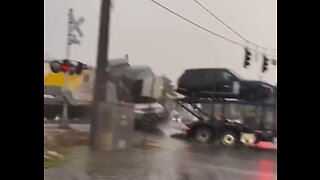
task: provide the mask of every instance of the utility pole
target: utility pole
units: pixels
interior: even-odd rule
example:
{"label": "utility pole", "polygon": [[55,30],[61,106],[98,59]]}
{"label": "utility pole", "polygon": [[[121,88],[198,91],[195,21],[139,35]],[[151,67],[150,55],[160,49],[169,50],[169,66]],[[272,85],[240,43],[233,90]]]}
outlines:
{"label": "utility pole", "polygon": [[101,0],[100,20],[99,37],[98,48],[96,68],[94,89],[92,109],[90,131],[90,145],[91,149],[99,148],[97,146],[98,142],[97,141],[98,132],[97,132],[99,124],[99,104],[106,101],[106,87],[107,77],[106,69],[108,65],[108,52],[109,26],[110,10],[111,0]]}

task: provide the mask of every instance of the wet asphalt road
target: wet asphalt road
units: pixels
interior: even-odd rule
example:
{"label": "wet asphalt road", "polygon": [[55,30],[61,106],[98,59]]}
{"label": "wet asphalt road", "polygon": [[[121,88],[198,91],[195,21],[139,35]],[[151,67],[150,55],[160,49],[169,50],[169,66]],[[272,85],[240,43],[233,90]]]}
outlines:
{"label": "wet asphalt road", "polygon": [[[248,148],[244,147],[233,149],[224,148],[218,144],[200,144],[182,137],[176,138],[169,137],[179,132],[181,125],[170,122],[169,124],[160,126],[158,130],[155,129],[136,133],[142,136],[145,136],[151,139],[161,146],[161,148],[147,149],[134,148],[128,151],[108,152],[94,152],[85,147],[76,148],[73,153],[73,157],[74,161],[62,168],[49,169],[44,172],[47,180],[55,179],[59,180],[68,179],[80,180],[85,179],[95,179],[148,180],[273,180],[277,179],[277,151],[258,148]],[[89,125],[72,125],[77,129],[85,131],[89,130]],[[55,125],[45,125],[47,129]]]}

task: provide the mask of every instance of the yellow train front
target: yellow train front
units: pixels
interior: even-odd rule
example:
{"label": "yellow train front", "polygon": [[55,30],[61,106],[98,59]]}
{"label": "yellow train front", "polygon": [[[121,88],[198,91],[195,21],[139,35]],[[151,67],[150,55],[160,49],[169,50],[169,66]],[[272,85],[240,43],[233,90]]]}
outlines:
{"label": "yellow train front", "polygon": [[[77,105],[68,105],[69,117],[72,121],[73,120],[79,119],[87,116],[88,112],[88,108],[90,103],[92,99],[93,79],[94,71],[91,67],[82,71],[82,73],[78,74],[69,75],[67,88],[70,92],[72,99],[77,102]],[[62,88],[64,85],[64,81],[66,77],[64,72],[55,73],[51,71],[49,62],[45,60],[44,65],[44,119],[50,120],[59,119],[62,113],[62,102],[58,100],[57,96],[62,93]]]}

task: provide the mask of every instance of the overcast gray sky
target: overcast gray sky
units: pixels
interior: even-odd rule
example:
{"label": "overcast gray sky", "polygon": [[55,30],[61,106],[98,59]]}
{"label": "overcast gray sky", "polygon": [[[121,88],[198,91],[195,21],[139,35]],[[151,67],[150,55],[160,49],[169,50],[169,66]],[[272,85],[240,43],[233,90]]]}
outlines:
{"label": "overcast gray sky", "polygon": [[[129,54],[129,60],[131,64],[144,65],[150,65],[157,75],[165,74],[175,82],[184,69],[191,68],[199,68],[222,67],[231,68],[246,78],[251,79],[258,79],[259,75],[264,80],[274,84],[277,80],[277,70],[275,66],[269,65],[269,71],[261,76],[262,56],[259,56],[258,61],[253,60],[249,69],[243,69],[244,52],[243,48],[216,37],[176,17],[157,6],[149,0],[114,0],[112,10],[109,49],[109,57],[124,57],[125,54]],[[61,58],[65,57],[67,22],[68,8],[73,8],[76,17],[83,16],[85,21],[81,28],[85,35],[80,46],[72,46],[72,59],[79,60],[94,66],[96,61],[100,0],[45,0],[45,53],[52,57]],[[273,49],[277,49],[277,0],[198,0],[247,39],[259,45]],[[156,0],[169,8],[207,28],[218,34],[229,38],[240,43],[245,42],[206,12],[191,0]],[[266,54],[276,55],[274,51],[266,51]]]}

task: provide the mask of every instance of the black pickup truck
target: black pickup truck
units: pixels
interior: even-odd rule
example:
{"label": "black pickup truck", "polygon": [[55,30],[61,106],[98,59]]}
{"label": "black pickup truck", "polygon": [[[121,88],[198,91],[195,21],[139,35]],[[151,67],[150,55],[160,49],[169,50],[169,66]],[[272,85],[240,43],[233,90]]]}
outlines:
{"label": "black pickup truck", "polygon": [[225,98],[233,98],[254,101],[258,101],[263,100],[274,97],[275,91],[275,86],[262,81],[245,80],[238,75],[230,69],[222,68],[210,68],[208,69],[189,69],[184,72],[178,80],[178,87],[176,91],[181,94],[189,97],[206,98],[210,97]]}

